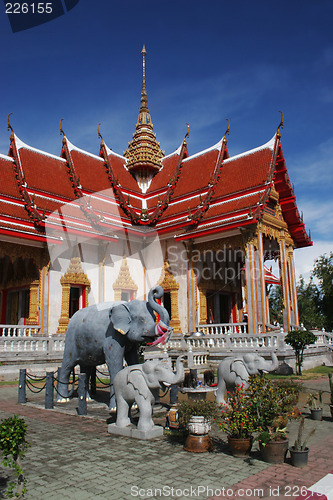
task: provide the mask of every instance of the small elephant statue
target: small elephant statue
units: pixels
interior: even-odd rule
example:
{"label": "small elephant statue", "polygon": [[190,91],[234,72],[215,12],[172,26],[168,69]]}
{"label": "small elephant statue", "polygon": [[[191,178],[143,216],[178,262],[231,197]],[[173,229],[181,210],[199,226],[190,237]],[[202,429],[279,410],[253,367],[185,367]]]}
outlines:
{"label": "small elephant statue", "polygon": [[176,372],[174,373],[169,365],[159,360],[149,360],[143,363],[125,367],[114,377],[114,386],[117,403],[117,410],[116,425],[119,427],[126,427],[131,424],[129,413],[133,403],[137,404],[140,414],[137,429],[141,431],[148,431],[154,428],[154,423],[152,419],[153,406],[161,388],[167,387],[171,385],[180,385],[184,379],[183,356],[179,356],[176,361]]}
{"label": "small elephant statue", "polygon": [[[113,385],[113,381],[117,373],[123,368],[124,360],[130,365],[138,364],[138,348],[141,343],[154,345],[161,342],[163,345],[169,338],[173,329],[169,326],[170,317],[166,309],[155,301],[163,296],[164,292],[162,286],[156,286],[149,291],[148,301],[136,300],[128,302],[111,302],[98,304],[81,309],[74,314],[69,323],[66,334],[64,354],[58,384],[58,402],[67,401],[69,396],[68,388],[69,376],[76,365],[80,365],[81,373],[87,373],[87,385],[93,367],[106,363],[108,367],[110,378],[110,410],[116,410],[116,402]],[[159,315],[160,320],[156,325],[156,318],[155,313]]]}
{"label": "small elephant statue", "polygon": [[218,369],[218,389],[216,395],[216,400],[218,404],[226,405],[227,404],[224,398],[226,390],[230,392],[234,391],[236,386],[243,386],[247,388],[250,375],[257,375],[263,372],[270,372],[275,370],[278,366],[278,358],[272,350],[271,355],[272,361],[267,361],[256,353],[248,353],[234,357],[227,357],[220,362]]}

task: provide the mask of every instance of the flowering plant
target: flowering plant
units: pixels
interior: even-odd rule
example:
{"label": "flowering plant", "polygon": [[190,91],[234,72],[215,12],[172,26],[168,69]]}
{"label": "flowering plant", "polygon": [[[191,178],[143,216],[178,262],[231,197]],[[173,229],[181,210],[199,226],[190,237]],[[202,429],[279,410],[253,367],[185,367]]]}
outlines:
{"label": "flowering plant", "polygon": [[292,413],[295,411],[295,405],[298,399],[300,386],[287,382],[274,382],[264,377],[252,376],[249,381],[249,386],[247,393],[252,403],[253,410],[256,414],[257,430],[270,433],[270,429],[283,429],[286,425],[289,418],[297,416]]}
{"label": "flowering plant", "polygon": [[219,423],[221,430],[225,432],[230,436],[236,438],[247,438],[252,436],[252,434],[256,429],[256,424],[255,422],[256,416],[253,410],[251,399],[247,395],[244,386],[239,387],[237,386],[233,392],[228,394],[228,405],[222,408],[221,420]]}

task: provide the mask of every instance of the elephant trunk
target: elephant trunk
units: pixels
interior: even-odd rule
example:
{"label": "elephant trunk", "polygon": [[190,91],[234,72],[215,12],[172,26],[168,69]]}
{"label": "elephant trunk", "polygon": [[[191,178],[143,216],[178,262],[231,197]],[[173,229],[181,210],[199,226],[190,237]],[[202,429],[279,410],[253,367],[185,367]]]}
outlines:
{"label": "elephant trunk", "polygon": [[164,291],[162,287],[158,285],[150,290],[148,296],[148,303],[152,310],[156,312],[160,317],[160,319],[164,324],[168,326],[170,321],[169,315],[167,310],[155,301],[157,300],[155,299],[159,299],[163,297],[164,293]]}
{"label": "elephant trunk", "polygon": [[176,371],[174,375],[175,377],[175,381],[174,379],[173,384],[177,385],[181,384],[184,380],[184,370],[183,361],[184,357],[182,356],[178,356],[176,362]]}
{"label": "elephant trunk", "polygon": [[274,351],[271,351],[271,357],[272,361],[266,361],[261,365],[261,369],[268,372],[271,372],[277,369],[279,364],[278,359]]}
{"label": "elephant trunk", "polygon": [[162,298],[164,294],[164,289],[160,286],[156,286],[149,291],[148,298],[148,306],[159,315],[160,319],[159,323],[156,325],[156,329],[155,331],[157,338],[153,343],[147,345],[155,345],[161,343],[163,345],[168,341],[173,330],[169,325],[170,319],[168,311],[166,309],[156,302],[156,299]]}

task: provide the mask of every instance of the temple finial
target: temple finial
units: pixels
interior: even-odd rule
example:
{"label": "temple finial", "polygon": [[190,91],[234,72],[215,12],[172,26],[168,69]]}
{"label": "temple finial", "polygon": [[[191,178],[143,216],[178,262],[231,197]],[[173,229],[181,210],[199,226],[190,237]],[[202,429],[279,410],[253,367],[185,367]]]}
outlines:
{"label": "temple finial", "polygon": [[104,141],[102,136],[100,132],[100,127],[101,123],[99,123],[98,126],[98,136],[101,141],[101,145],[104,145]]}
{"label": "temple finial", "polygon": [[280,140],[281,137],[280,128],[283,128],[284,124],[284,116],[283,112],[279,110],[279,111],[281,114],[281,121],[278,127],[277,132],[277,136]]}
{"label": "temple finial", "polygon": [[10,129],[13,133],[14,132],[12,127],[10,123],[10,118],[9,120],[10,115],[14,114],[12,112],[8,114],[7,118],[7,122],[8,132]]}
{"label": "temple finial", "polygon": [[228,126],[223,138],[224,143],[226,144],[227,143],[226,134],[227,136],[230,132],[230,121],[227,117],[226,119],[228,123]]}
{"label": "temple finial", "polygon": [[64,135],[62,136],[65,137],[65,134],[62,128],[62,121],[64,120],[63,117],[60,121],[60,135]]}
{"label": "temple finial", "polygon": [[144,44],[141,52],[142,56],[142,84],[141,101],[140,112],[143,111],[148,111],[148,105],[146,87],[145,63],[145,57],[147,53],[145,46]]}

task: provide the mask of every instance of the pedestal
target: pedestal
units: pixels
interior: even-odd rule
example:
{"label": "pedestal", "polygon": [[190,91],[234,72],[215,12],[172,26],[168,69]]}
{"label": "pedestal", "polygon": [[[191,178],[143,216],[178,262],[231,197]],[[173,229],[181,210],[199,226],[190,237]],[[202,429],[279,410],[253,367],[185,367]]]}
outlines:
{"label": "pedestal", "polygon": [[155,426],[147,431],[139,430],[135,425],[131,425],[124,427],[118,426],[114,423],[108,425],[108,432],[111,434],[145,440],[153,439],[159,437],[163,435],[163,430],[164,430],[162,426]]}

